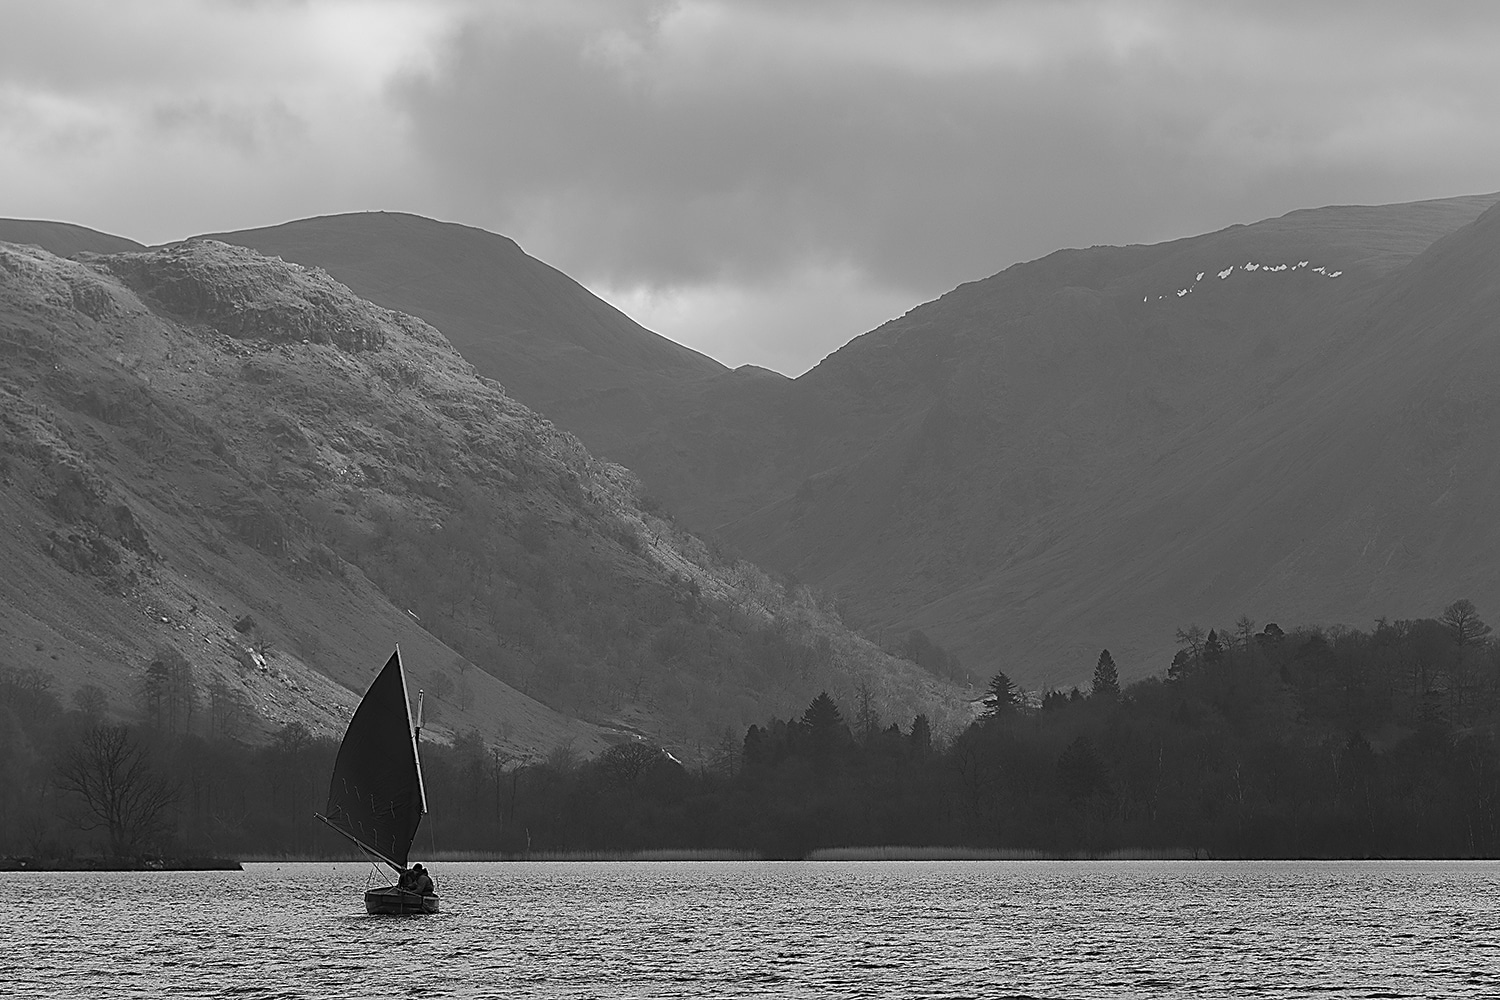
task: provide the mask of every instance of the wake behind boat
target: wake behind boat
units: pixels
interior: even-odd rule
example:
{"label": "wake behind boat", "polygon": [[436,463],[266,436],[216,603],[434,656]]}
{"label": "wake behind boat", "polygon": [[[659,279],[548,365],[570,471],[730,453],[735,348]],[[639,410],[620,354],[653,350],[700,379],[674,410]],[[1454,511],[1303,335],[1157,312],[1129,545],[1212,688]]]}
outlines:
{"label": "wake behind boat", "polygon": [[401,876],[398,884],[365,891],[365,905],[369,914],[437,913],[440,899],[432,890],[432,882],[420,865],[408,868],[408,854],[421,818],[427,809],[418,750],[421,714],[420,691],[417,723],[413,724],[405,677],[398,646],[357,707],[339,749],[332,776],[326,813],[316,817],[357,845],[367,856],[394,869]]}

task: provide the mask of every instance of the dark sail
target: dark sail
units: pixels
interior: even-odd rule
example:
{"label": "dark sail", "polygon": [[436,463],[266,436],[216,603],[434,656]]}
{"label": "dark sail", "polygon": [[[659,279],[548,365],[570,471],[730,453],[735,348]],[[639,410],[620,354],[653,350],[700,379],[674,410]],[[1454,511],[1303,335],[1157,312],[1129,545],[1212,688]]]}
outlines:
{"label": "dark sail", "polygon": [[412,840],[426,806],[404,677],[398,648],[371,685],[354,714],[337,755],[329,793],[326,821],[394,866],[404,869]]}

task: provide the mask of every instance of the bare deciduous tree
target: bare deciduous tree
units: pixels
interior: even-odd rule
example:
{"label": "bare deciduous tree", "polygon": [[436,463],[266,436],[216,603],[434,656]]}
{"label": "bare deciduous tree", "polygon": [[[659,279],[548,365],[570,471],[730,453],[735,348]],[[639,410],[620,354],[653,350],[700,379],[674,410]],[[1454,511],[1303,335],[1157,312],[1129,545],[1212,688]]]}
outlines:
{"label": "bare deciduous tree", "polygon": [[1205,639],[1205,632],[1201,625],[1191,624],[1177,629],[1175,636],[1178,642],[1189,650],[1191,657],[1197,659],[1201,654]]}
{"label": "bare deciduous tree", "polygon": [[154,769],[147,753],[125,726],[97,725],[87,728],[65,754],[56,779],[60,789],[78,796],[87,812],[78,821],[83,830],[104,829],[108,835],[111,854],[118,857],[130,856],[164,832],[168,810],[178,799],[178,788]]}
{"label": "bare deciduous tree", "polygon": [[207,686],[210,736],[221,739],[237,739],[245,728],[252,713],[250,702],[239,688],[232,687],[221,679],[217,678]]}
{"label": "bare deciduous tree", "polygon": [[661,748],[650,742],[640,741],[617,744],[607,749],[599,758],[601,768],[617,785],[634,786],[646,771],[665,756]]}
{"label": "bare deciduous tree", "polygon": [[1457,646],[1461,649],[1465,649],[1478,643],[1491,633],[1492,628],[1481,620],[1473,603],[1466,599],[1460,599],[1447,606],[1439,620],[1449,629]]}
{"label": "bare deciduous tree", "polygon": [[74,691],[72,698],[74,704],[80,713],[90,720],[96,722],[102,719],[108,708],[109,702],[108,696],[100,686],[92,683],[86,683]]}

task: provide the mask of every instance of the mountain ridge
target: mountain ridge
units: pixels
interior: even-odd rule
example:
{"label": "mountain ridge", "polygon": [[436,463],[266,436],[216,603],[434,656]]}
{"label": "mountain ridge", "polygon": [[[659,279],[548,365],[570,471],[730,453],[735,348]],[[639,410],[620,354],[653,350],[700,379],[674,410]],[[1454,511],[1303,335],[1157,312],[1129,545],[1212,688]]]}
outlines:
{"label": "mountain ridge", "polygon": [[[1034,687],[1086,681],[1098,648],[1109,645],[1127,678],[1163,669],[1179,624],[1225,625],[1235,616],[1328,620],[1445,604],[1455,596],[1419,553],[1466,523],[1433,508],[1426,458],[1447,448],[1447,428],[1470,442],[1483,435],[1487,396],[1477,383],[1454,389],[1412,343],[1484,336],[1482,307],[1462,326],[1465,297],[1488,302],[1482,283],[1497,196],[1489,194],[1380,206],[1328,206],[1159,244],[1063,250],[960,286],[851,341],[796,380],[631,350],[639,329],[610,326],[615,348],[591,352],[564,310],[519,336],[473,312],[456,345],[478,368],[642,478],[649,500],[760,561],[831,592],[854,623],[884,636],[918,627],[960,654],[974,677],[1000,668]],[[441,315],[443,287],[398,264],[411,250],[363,247],[402,280],[374,290],[384,304]],[[1456,587],[1494,585],[1457,547],[1441,547]],[[352,254],[325,218],[312,227],[329,245],[312,247],[336,268]],[[283,226],[228,235],[275,253],[290,249]],[[1380,573],[1347,550],[1356,534],[1388,560]],[[1401,442],[1404,465],[1383,454],[1385,441]],[[1376,435],[1340,426],[1357,412]],[[1466,483],[1453,502],[1474,506],[1476,486]],[[1470,239],[1472,262],[1447,249]],[[1357,377],[1374,398],[1358,399]]]}
{"label": "mountain ridge", "polygon": [[[1360,292],[1342,324],[1312,348],[1335,355],[1318,359],[1322,367],[1288,375],[1266,405],[1241,416],[1232,448],[1224,433],[1213,429],[1185,442],[1175,483],[1166,493],[1137,502],[1129,517],[1111,525],[1115,556],[1075,557],[1072,565],[1118,563],[1123,541],[1141,532],[1144,519],[1156,518],[1160,563],[1179,566],[1197,560],[1208,583],[1198,586],[1199,597],[1177,603],[1179,625],[1206,618],[1223,626],[1238,612],[1301,620],[1303,616],[1337,620],[1362,605],[1370,616],[1399,611],[1401,603],[1440,606],[1458,590],[1481,587],[1475,597],[1494,594],[1495,575],[1475,572],[1473,561],[1450,549],[1440,561],[1443,566],[1403,585],[1340,552],[1335,541],[1352,528],[1361,506],[1380,501],[1396,509],[1413,510],[1421,506],[1409,496],[1388,498],[1409,470],[1391,468],[1386,476],[1359,477],[1360,466],[1377,467],[1386,440],[1374,434],[1352,434],[1351,425],[1386,426],[1417,404],[1415,400],[1393,414],[1380,405],[1412,377],[1415,348],[1400,345],[1421,323],[1392,311],[1407,278],[1428,269],[1462,231],[1431,246],[1394,275],[1395,285]],[[1225,535],[1258,516],[1261,526],[1257,543],[1206,557],[1172,549],[1170,524],[1181,524],[1189,537]],[[1371,344],[1359,335],[1385,325],[1407,357],[1401,362],[1357,355]],[[1253,501],[1253,483],[1294,481],[1301,475],[1310,481],[1278,498],[1275,492]],[[1243,567],[1257,549],[1278,557],[1261,571],[1262,583],[1246,585],[1256,574]],[[1167,593],[1193,594],[1194,585],[1180,578],[1151,597],[1162,606],[1171,605]],[[1139,588],[1154,572],[1136,556],[1137,570],[1116,586]],[[1385,383],[1379,391],[1351,388],[1374,367]],[[1194,494],[1200,498],[1175,513],[1160,506]],[[1309,558],[1322,560],[1341,574],[1309,572]],[[1159,639],[1153,659],[1160,666],[1171,645]],[[1491,207],[1474,226],[1492,227],[1497,216]],[[970,613],[988,597],[977,594],[965,600]],[[1238,594],[1239,612],[1226,606],[1225,592]],[[1317,473],[1319,461],[1342,470],[1338,475]],[[1249,447],[1250,457],[1223,459],[1224,454]],[[1093,643],[1085,643],[1072,654],[1082,661]],[[942,612],[961,616],[966,612],[949,604]],[[1100,604],[1099,596],[1074,605]],[[1171,622],[1157,620],[1158,635]],[[1205,469],[1207,483],[1191,470]],[[1469,289],[1459,298],[1472,298],[1477,290]],[[1278,409],[1296,407],[1290,418]],[[1217,614],[1204,613],[1218,601]],[[1094,634],[1100,646],[1109,637]]]}
{"label": "mountain ridge", "polygon": [[[1020,681],[1041,686],[1085,681],[1099,646],[1113,647],[1126,677],[1163,668],[1174,628],[1196,618],[1283,615],[1277,604],[1247,589],[1258,555],[1197,580],[1100,541],[1090,557],[1077,539],[1108,534],[1118,509],[1135,525],[1181,508],[1184,485],[1169,478],[1198,476],[1183,463],[1196,453],[1211,471],[1222,462],[1213,449],[1235,449],[1235,428],[1256,428],[1256,414],[1280,414],[1294,392],[1317,392],[1303,371],[1344,364],[1354,329],[1339,318],[1371,308],[1383,284],[1439,239],[1475,219],[1498,199],[1488,194],[1382,206],[1328,206],[1159,244],[1062,250],[962,285],[849,342],[799,378],[666,377],[538,403],[548,415],[640,474],[648,489],[693,528],[712,531],[753,558],[831,591],[858,624],[885,635],[917,626],[960,654],[976,676],[1002,668]],[[1125,559],[1134,569],[1114,585],[1129,594],[1151,580],[1157,607],[1116,614],[1110,594],[1080,586],[1089,559]],[[1171,541],[1162,557],[1193,562],[1220,543],[1182,538]],[[1222,484],[1214,495],[1231,507],[1235,490]],[[476,363],[501,378],[498,358]],[[1069,622],[1098,618],[1081,636]],[[1226,608],[1241,599],[1258,607]]]}

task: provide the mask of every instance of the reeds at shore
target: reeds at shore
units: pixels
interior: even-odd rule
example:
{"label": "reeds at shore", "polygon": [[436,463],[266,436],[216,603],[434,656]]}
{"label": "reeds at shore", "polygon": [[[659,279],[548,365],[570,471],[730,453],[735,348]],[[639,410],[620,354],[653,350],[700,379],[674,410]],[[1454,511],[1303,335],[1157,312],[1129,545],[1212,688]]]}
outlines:
{"label": "reeds at shore", "polygon": [[1065,854],[1020,848],[974,848],[943,846],[911,846],[885,845],[862,847],[826,848],[810,852],[804,860],[813,861],[1128,861],[1147,860],[1154,861],[1206,859],[1206,851],[1187,848],[1157,848],[1123,849],[1097,853],[1078,852]]}
{"label": "reeds at shore", "polygon": [[[509,854],[479,851],[438,851],[422,859],[428,863],[494,862],[665,862],[669,861],[732,862],[775,860],[801,860],[811,862],[881,861],[1157,861],[1206,860],[1209,856],[1205,850],[1188,848],[1137,848],[1095,853],[1080,852],[1065,854],[1018,848],[972,848],[949,846],[918,846],[882,845],[817,849],[799,859],[772,859],[755,852],[724,849],[657,849],[638,851],[537,851],[524,854]],[[268,854],[242,857],[245,863],[361,862],[369,859],[355,853],[321,856]]]}

